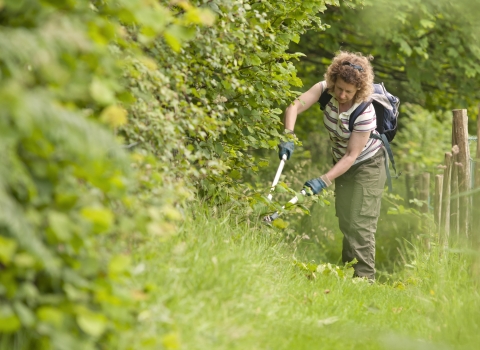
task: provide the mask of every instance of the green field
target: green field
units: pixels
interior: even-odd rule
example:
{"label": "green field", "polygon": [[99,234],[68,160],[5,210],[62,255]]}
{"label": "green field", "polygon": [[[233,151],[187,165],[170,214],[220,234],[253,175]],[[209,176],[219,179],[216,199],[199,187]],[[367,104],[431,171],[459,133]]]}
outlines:
{"label": "green field", "polygon": [[[145,265],[145,271],[137,276],[138,282],[147,283],[151,288],[148,299],[144,302],[139,331],[148,333],[152,340],[162,337],[162,343],[166,348],[197,349],[477,349],[480,342],[480,301],[477,282],[472,279],[472,255],[433,248],[428,252],[412,251],[409,267],[399,273],[397,279],[371,285],[364,280],[350,278],[352,270],[321,263],[318,269],[301,263],[302,257],[295,254],[278,233],[261,225],[239,225],[228,213],[215,215],[210,211],[194,207],[179,233],[165,241],[154,239],[141,243],[136,262]],[[134,348],[145,348],[145,344],[137,344]]]}

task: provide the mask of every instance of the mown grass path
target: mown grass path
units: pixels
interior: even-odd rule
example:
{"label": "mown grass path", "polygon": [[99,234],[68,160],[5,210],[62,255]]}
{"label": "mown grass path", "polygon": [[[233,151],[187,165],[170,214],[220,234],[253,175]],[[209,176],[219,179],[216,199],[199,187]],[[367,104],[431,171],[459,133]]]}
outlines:
{"label": "mown grass path", "polygon": [[279,237],[270,235],[261,227],[248,227],[233,223],[227,216],[214,218],[208,214],[197,212],[196,218],[187,221],[178,235],[167,238],[155,238],[141,245],[137,259],[147,269],[136,278],[150,285],[149,298],[144,302],[139,331],[150,333],[152,338],[161,337],[165,348],[193,349],[480,349],[480,301],[477,284],[471,277],[469,257],[458,253],[417,253],[416,269],[397,283],[371,285],[363,280],[353,280],[349,277],[341,278],[334,274],[315,273],[315,277],[294,264],[293,252]]}

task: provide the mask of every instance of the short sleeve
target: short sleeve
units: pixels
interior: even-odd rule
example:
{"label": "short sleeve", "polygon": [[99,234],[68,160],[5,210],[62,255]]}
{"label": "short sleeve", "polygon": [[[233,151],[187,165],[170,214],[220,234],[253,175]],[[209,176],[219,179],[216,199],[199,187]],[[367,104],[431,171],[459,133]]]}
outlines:
{"label": "short sleeve", "polygon": [[376,117],[375,110],[372,104],[370,104],[361,115],[358,116],[353,126],[353,132],[370,132],[376,129],[377,125],[376,121]]}
{"label": "short sleeve", "polygon": [[323,93],[327,88],[327,84],[326,81],[321,81],[320,84],[322,88]]}

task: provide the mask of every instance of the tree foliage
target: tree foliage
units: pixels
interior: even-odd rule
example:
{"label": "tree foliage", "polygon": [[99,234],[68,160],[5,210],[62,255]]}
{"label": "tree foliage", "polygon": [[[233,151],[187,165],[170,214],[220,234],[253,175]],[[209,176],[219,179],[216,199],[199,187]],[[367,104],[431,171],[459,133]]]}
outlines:
{"label": "tree foliage", "polygon": [[279,133],[282,110],[297,95],[292,89],[302,85],[292,61],[299,58],[302,53],[286,53],[291,42],[298,42],[308,28],[325,29],[317,13],[326,10],[326,4],[334,5],[332,1],[287,1],[283,2],[262,0],[258,1],[200,1],[192,3],[203,9],[209,9],[215,14],[216,22],[208,26],[191,28],[185,33],[191,40],[180,49],[166,40],[157,40],[141,44],[148,61],[138,61],[129,73],[131,91],[137,102],[131,106],[130,122],[122,129],[128,143],[141,145],[159,157],[171,176],[191,176],[206,197],[210,199],[217,197],[222,201],[235,200],[242,197],[237,189],[245,171],[255,171],[269,163],[266,159],[258,159],[251,153],[253,149],[274,149],[281,137]]}
{"label": "tree foliage", "polygon": [[[300,45],[294,48],[306,54],[302,60],[306,66],[313,66],[310,71],[322,74],[336,51],[341,50],[358,51],[375,56],[373,63],[377,80],[385,82],[387,87],[400,97],[402,101],[420,104],[432,110],[476,107],[480,97],[477,87],[480,75],[480,67],[478,63],[480,59],[480,28],[474,14],[480,10],[479,3],[465,0],[457,1],[414,0],[386,1],[365,1],[363,6],[345,6],[330,8],[322,18],[331,25],[329,29],[320,33],[312,31],[303,36]],[[317,80],[322,78],[316,75]]]}

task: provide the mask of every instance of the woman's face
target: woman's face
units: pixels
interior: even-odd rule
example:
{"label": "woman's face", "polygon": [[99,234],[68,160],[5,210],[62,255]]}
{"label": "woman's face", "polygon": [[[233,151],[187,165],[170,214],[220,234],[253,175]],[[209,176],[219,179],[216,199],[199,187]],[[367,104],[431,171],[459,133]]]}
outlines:
{"label": "woman's face", "polygon": [[341,78],[338,78],[335,84],[334,93],[336,98],[340,104],[344,104],[353,100],[357,91],[357,89],[355,85],[347,83]]}

